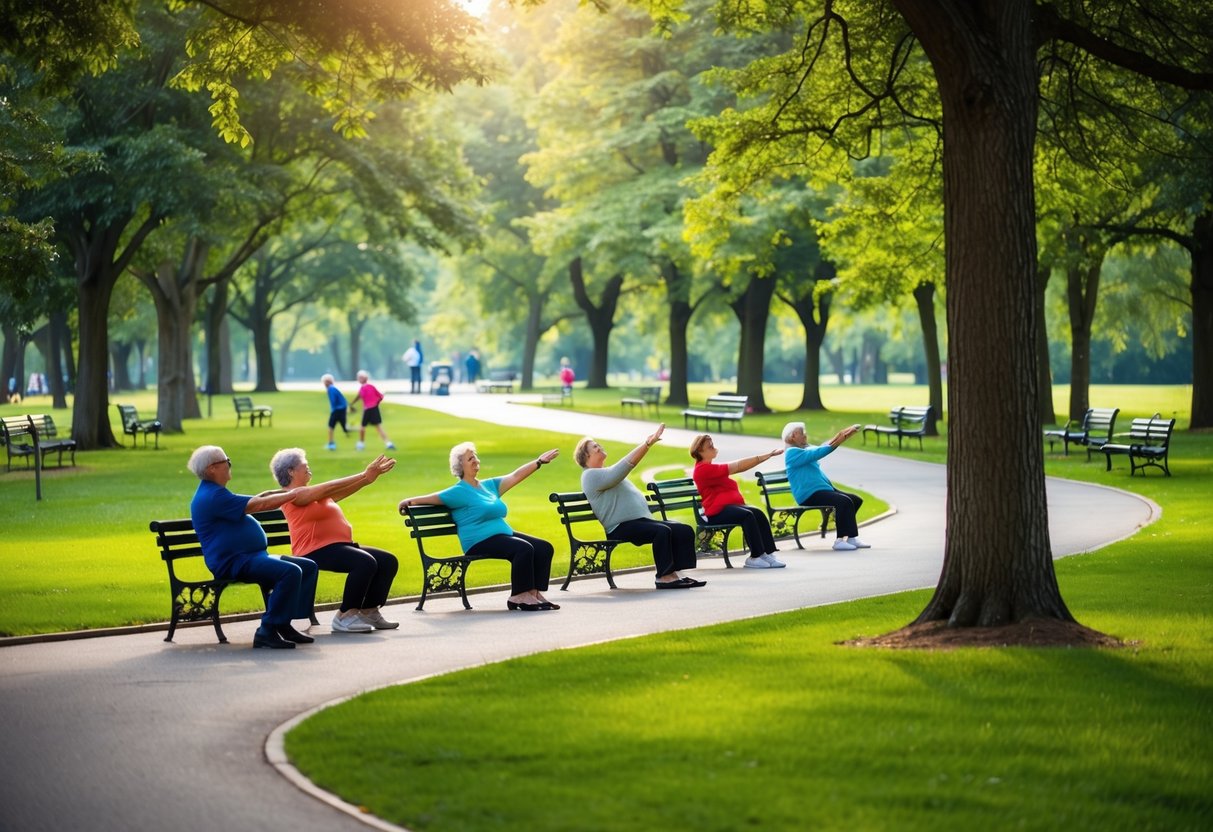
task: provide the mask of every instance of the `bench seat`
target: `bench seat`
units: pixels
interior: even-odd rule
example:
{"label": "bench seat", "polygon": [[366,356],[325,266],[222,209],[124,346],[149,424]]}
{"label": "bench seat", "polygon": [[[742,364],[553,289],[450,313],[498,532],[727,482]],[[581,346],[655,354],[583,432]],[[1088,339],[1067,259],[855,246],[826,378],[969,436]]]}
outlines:
{"label": "bench seat", "polygon": [[135,406],[118,404],[116,407],[120,414],[124,435],[132,435],[132,447],[137,447],[137,436],[142,433],[144,440],[144,447],[146,447],[148,435],[155,435],[155,446],[158,450],[158,439],[163,426],[159,420],[151,420],[145,421],[140,419]]}
{"label": "bench seat", "polygon": [[621,415],[626,409],[629,416],[634,414],[637,407],[641,410],[642,418],[647,418],[649,407],[659,408],[662,389],[659,385],[637,388],[635,396],[625,396],[620,399]]}
{"label": "bench seat", "polygon": [[[694,480],[689,477],[648,482],[647,487],[651,493],[649,498],[664,520],[670,520],[669,513],[688,509],[694,516],[696,528],[696,553],[706,555],[721,555],[727,568],[733,568],[730,558],[728,542],[732,532],[741,528],[740,524],[731,523],[717,524],[708,523],[702,509],[702,500]],[[743,545],[738,553],[743,555],[748,552],[743,535]]]}
{"label": "bench seat", "polygon": [[[800,505],[793,502],[789,504],[783,502],[784,497],[791,498],[791,490],[785,470],[771,472],[757,472],[756,476],[774,536],[778,538],[794,537],[797,547],[803,549],[804,547],[799,536],[799,525],[803,515],[811,511],[821,512],[820,536],[824,539],[834,507],[826,505]],[[772,502],[773,496],[779,503]]]}
{"label": "bench seat", "polygon": [[590,522],[601,532],[601,526],[584,492],[554,492],[549,495],[549,501],[555,504],[562,524],[566,529],[570,546],[570,564],[562,589],[566,591],[575,576],[604,574],[610,589],[617,589],[611,569],[611,555],[615,548],[625,541],[604,538],[588,538],[579,536],[575,527]]}
{"label": "bench seat", "polygon": [[561,390],[542,393],[541,401],[544,406],[550,405],[565,406],[573,407],[573,390],[570,388],[562,388]]}
{"label": "bench seat", "polygon": [[926,433],[932,408],[928,406],[923,407],[901,406],[892,409],[889,414],[890,425],[868,424],[862,428],[862,438],[865,445],[868,433],[875,433],[877,447],[881,437],[885,437],[890,446],[893,437],[897,437],[899,450],[901,450],[904,438],[918,438],[921,451],[923,447],[922,440]]}
{"label": "bench seat", "polygon": [[35,441],[41,467],[46,468],[48,454],[57,454],[57,467],[63,467],[63,454],[70,451],[70,465],[75,466],[74,458],[77,445],[74,439],[59,437],[52,417],[48,414],[4,417],[0,425],[0,441],[4,444],[7,454],[7,470],[11,471],[14,459],[24,459],[27,470],[30,466],[30,461],[35,458]]}
{"label": "bench seat", "polygon": [[695,428],[702,419],[705,430],[709,427],[711,421],[716,421],[718,430],[723,430],[723,422],[737,422],[739,428],[746,413],[748,405],[748,397],[724,394],[708,397],[703,408],[685,409],[681,412],[684,417],[684,428],[688,427]]}
{"label": "bench seat", "polygon": [[405,517],[405,524],[410,530],[410,536],[416,541],[422,566],[423,587],[417,610],[423,610],[426,599],[431,593],[448,592],[457,592],[466,610],[473,608],[468,600],[465,581],[468,567],[475,561],[490,559],[510,560],[506,556],[489,554],[472,556],[465,553],[446,555],[434,555],[425,551],[426,539],[446,537],[457,538],[457,526],[448,507],[439,505],[404,506],[400,511]]}
{"label": "bench seat", "polygon": [[254,404],[249,396],[233,396],[233,402],[236,413],[237,428],[247,415],[251,427],[264,424],[267,417],[272,427],[272,417],[273,411],[272,407]]}
{"label": "bench seat", "polygon": [[1156,467],[1163,471],[1165,476],[1171,476],[1169,469],[1169,445],[1176,419],[1165,420],[1157,412],[1153,417],[1146,419],[1134,419],[1127,434],[1117,435],[1127,438],[1129,442],[1106,442],[1100,449],[1105,455],[1107,472],[1111,470],[1113,455],[1125,455],[1129,457],[1132,477],[1140,469],[1145,477],[1145,468]]}
{"label": "bench seat", "polygon": [[1061,429],[1044,430],[1044,437],[1052,451],[1053,445],[1060,440],[1063,445],[1063,455],[1068,455],[1068,445],[1073,444],[1086,446],[1088,461],[1093,450],[1098,450],[1112,438],[1116,420],[1120,408],[1090,408],[1085,411],[1083,419],[1077,425],[1072,419]]}

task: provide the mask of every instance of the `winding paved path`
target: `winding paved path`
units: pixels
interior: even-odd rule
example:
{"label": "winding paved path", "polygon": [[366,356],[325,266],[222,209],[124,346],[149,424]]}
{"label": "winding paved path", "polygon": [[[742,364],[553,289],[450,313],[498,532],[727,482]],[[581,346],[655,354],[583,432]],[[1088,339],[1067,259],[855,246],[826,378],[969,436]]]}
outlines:
{"label": "winding paved path", "polygon": [[[5,647],[0,659],[0,831],[214,832],[218,829],[335,832],[365,830],[363,823],[301,794],[266,761],[265,740],[281,723],[316,706],[363,690],[530,653],[801,608],[935,584],[942,560],[945,484],[942,466],[842,448],[826,464],[833,479],[882,496],[897,512],[863,532],[875,548],[857,553],[835,553],[818,537],[804,551],[786,551],[787,570],[725,570],[720,560],[707,560],[695,574],[710,583],[704,591],[654,594],[650,571],[618,575],[619,591],[611,592],[602,579],[577,582],[558,598],[565,608],[557,614],[525,615],[506,612],[503,591],[474,596],[472,613],[450,599],[436,599],[423,614],[401,604],[387,611],[403,625],[396,631],[357,636],[329,634],[329,614],[322,614],[316,645],[292,651],[252,651],[254,621],[225,624],[231,644],[217,645],[210,627],[180,629],[172,646],[157,632]],[[1125,492],[1079,483],[1049,480],[1050,517],[1067,519],[1052,525],[1054,551],[1058,556],[1086,551],[1128,536],[1157,517],[1157,506]],[[506,404],[505,397],[458,393],[449,397],[391,395],[391,400],[506,424],[637,443],[647,433],[645,423]],[[716,433],[724,460],[765,450],[778,440]],[[669,428],[665,442],[686,448],[692,433]],[[414,547],[402,538],[395,548],[406,559]]]}

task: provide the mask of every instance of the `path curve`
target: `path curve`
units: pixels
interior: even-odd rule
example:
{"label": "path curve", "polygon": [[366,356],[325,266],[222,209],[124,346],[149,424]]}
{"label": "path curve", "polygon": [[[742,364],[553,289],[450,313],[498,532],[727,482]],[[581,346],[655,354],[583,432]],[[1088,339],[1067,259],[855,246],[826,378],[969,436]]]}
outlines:
{"label": "path curve", "polygon": [[[787,570],[725,570],[720,560],[707,560],[695,574],[709,581],[706,591],[654,594],[648,571],[622,574],[613,593],[601,579],[574,582],[558,614],[528,616],[505,611],[505,590],[476,595],[469,613],[454,599],[433,599],[423,614],[401,604],[386,611],[403,624],[399,630],[357,636],[328,633],[329,614],[322,614],[316,645],[292,651],[252,651],[253,621],[225,624],[231,644],[217,645],[210,627],[180,630],[171,646],[156,632],[0,648],[0,830],[92,830],[208,832],[215,829],[357,832],[366,828],[360,821],[302,796],[266,759],[263,743],[277,725],[319,705],[366,690],[526,654],[754,616],[934,585],[943,559],[944,470],[937,465],[841,448],[828,461],[831,477],[885,498],[898,512],[864,532],[874,549],[838,554],[816,537],[805,551],[785,548]],[[1057,556],[1090,550],[1130,535],[1157,517],[1157,506],[1125,491],[1052,479],[1048,483],[1051,526]],[[391,400],[500,423],[637,443],[646,434],[646,423],[510,404],[498,395],[411,396],[390,393]],[[772,448],[774,438],[716,433],[725,459]],[[675,447],[688,447],[692,433],[671,427],[664,440]],[[402,535],[394,544],[400,557],[410,557],[413,547]]]}

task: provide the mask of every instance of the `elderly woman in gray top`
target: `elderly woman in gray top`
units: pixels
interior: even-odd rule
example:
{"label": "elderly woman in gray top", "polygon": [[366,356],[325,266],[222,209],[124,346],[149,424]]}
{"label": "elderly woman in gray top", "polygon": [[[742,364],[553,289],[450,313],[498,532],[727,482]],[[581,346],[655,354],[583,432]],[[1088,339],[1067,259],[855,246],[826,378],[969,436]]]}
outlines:
{"label": "elderly woman in gray top", "polygon": [[695,530],[686,524],[653,519],[644,494],[628,480],[628,476],[654,443],[660,439],[666,425],[660,424],[655,431],[621,460],[608,468],[604,466],[606,451],[591,437],[583,438],[576,447],[573,459],[583,468],[582,489],[609,538],[639,545],[652,544],[656,571],[656,589],[682,589],[706,586],[706,582],[679,576],[677,570],[693,569],[696,565]]}

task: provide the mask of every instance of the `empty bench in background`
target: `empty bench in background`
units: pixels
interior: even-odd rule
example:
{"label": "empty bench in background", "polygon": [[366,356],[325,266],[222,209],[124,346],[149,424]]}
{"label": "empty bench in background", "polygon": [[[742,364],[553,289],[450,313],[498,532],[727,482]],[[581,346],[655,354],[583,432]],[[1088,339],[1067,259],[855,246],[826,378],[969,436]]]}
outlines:
{"label": "empty bench in background", "polygon": [[892,437],[897,436],[899,451],[904,438],[917,438],[922,451],[922,439],[925,435],[932,406],[918,407],[905,406],[892,409],[889,414],[890,426],[870,424],[863,427],[862,436],[865,445],[868,432],[876,433],[876,443],[879,447],[881,436],[885,436],[891,447]]}
{"label": "empty bench in background", "polygon": [[542,406],[555,405],[573,407],[573,392],[572,388],[563,388],[560,390],[546,392],[542,393]]}
{"label": "empty bench in background", "polygon": [[[179,577],[176,567],[182,563],[203,564],[203,554],[191,519],[152,521],[148,527],[154,533],[169,575],[172,609],[166,641],[171,641],[179,623],[211,620],[219,642],[226,643],[227,639],[221,628],[219,606],[222,593],[230,585],[248,582],[202,577],[192,580]],[[262,527],[266,534],[269,548],[283,546],[289,551],[291,539],[283,511],[276,509],[251,515]],[[261,586],[263,603],[268,603],[267,587]],[[311,625],[318,625],[314,612],[310,616]]]}
{"label": "empty bench in background", "polygon": [[716,421],[718,430],[723,430],[723,421],[737,422],[740,431],[742,420],[746,413],[748,405],[748,397],[728,394],[707,397],[704,407],[700,409],[693,409],[689,408],[682,411],[684,418],[684,427],[695,428],[701,419],[704,423],[704,429],[708,429],[710,421]]}
{"label": "empty bench in background", "polygon": [[1044,438],[1049,443],[1050,453],[1056,441],[1063,441],[1063,454],[1068,456],[1068,444],[1074,444],[1086,446],[1088,461],[1093,450],[1098,450],[1112,438],[1116,419],[1120,408],[1090,408],[1085,411],[1083,419],[1077,425],[1072,419],[1061,429],[1044,431]]}
{"label": "empty bench in background", "polygon": [[517,373],[511,370],[494,370],[489,373],[488,379],[478,382],[477,387],[478,392],[497,393],[503,393],[512,394]]}
{"label": "empty bench in background", "polygon": [[132,436],[132,446],[137,447],[137,438],[140,433],[144,436],[144,446],[146,447],[148,434],[155,435],[155,446],[158,450],[158,438],[162,428],[161,422],[157,420],[140,420],[135,406],[118,404],[116,406],[119,412],[123,427],[123,433]]}
{"label": "empty bench in background", "polygon": [[[821,511],[820,536],[824,538],[834,509],[829,505],[800,505],[795,503],[785,470],[771,472],[757,472],[756,477],[762,494],[773,535],[777,538],[793,536],[798,548],[804,548],[799,536],[799,524],[804,513],[811,511]],[[784,502],[785,498],[792,502]],[[772,497],[777,498],[773,503]]]}
{"label": "empty bench in background", "polygon": [[637,388],[635,396],[625,396],[620,399],[621,415],[627,409],[627,415],[634,415],[636,409],[640,407],[642,418],[648,418],[648,407],[659,409],[662,390],[661,386],[648,386]]}
{"label": "empty bench in background", "polygon": [[46,468],[48,454],[57,454],[57,465],[62,468],[64,452],[70,452],[70,463],[73,467],[76,444],[74,439],[59,437],[52,417],[48,414],[22,416],[4,417],[0,425],[0,439],[6,447],[7,455],[7,469],[11,471],[14,458],[25,458],[27,470],[35,454],[35,440],[41,460],[41,467]]}
{"label": "empty bench in background", "polygon": [[249,396],[232,396],[236,414],[238,428],[246,415],[249,420],[251,427],[259,424],[263,426],[267,417],[272,427],[272,407],[254,404]]}
{"label": "empty bench in background", "polygon": [[1120,434],[1116,436],[1127,437],[1128,442],[1109,442],[1104,444],[1101,449],[1105,455],[1107,472],[1111,470],[1112,455],[1127,454],[1130,461],[1132,477],[1138,469],[1143,471],[1144,476],[1146,467],[1156,467],[1164,472],[1165,476],[1170,476],[1168,461],[1169,451],[1169,443],[1175,423],[1175,419],[1163,419],[1157,412],[1153,417],[1133,419],[1128,434]]}

